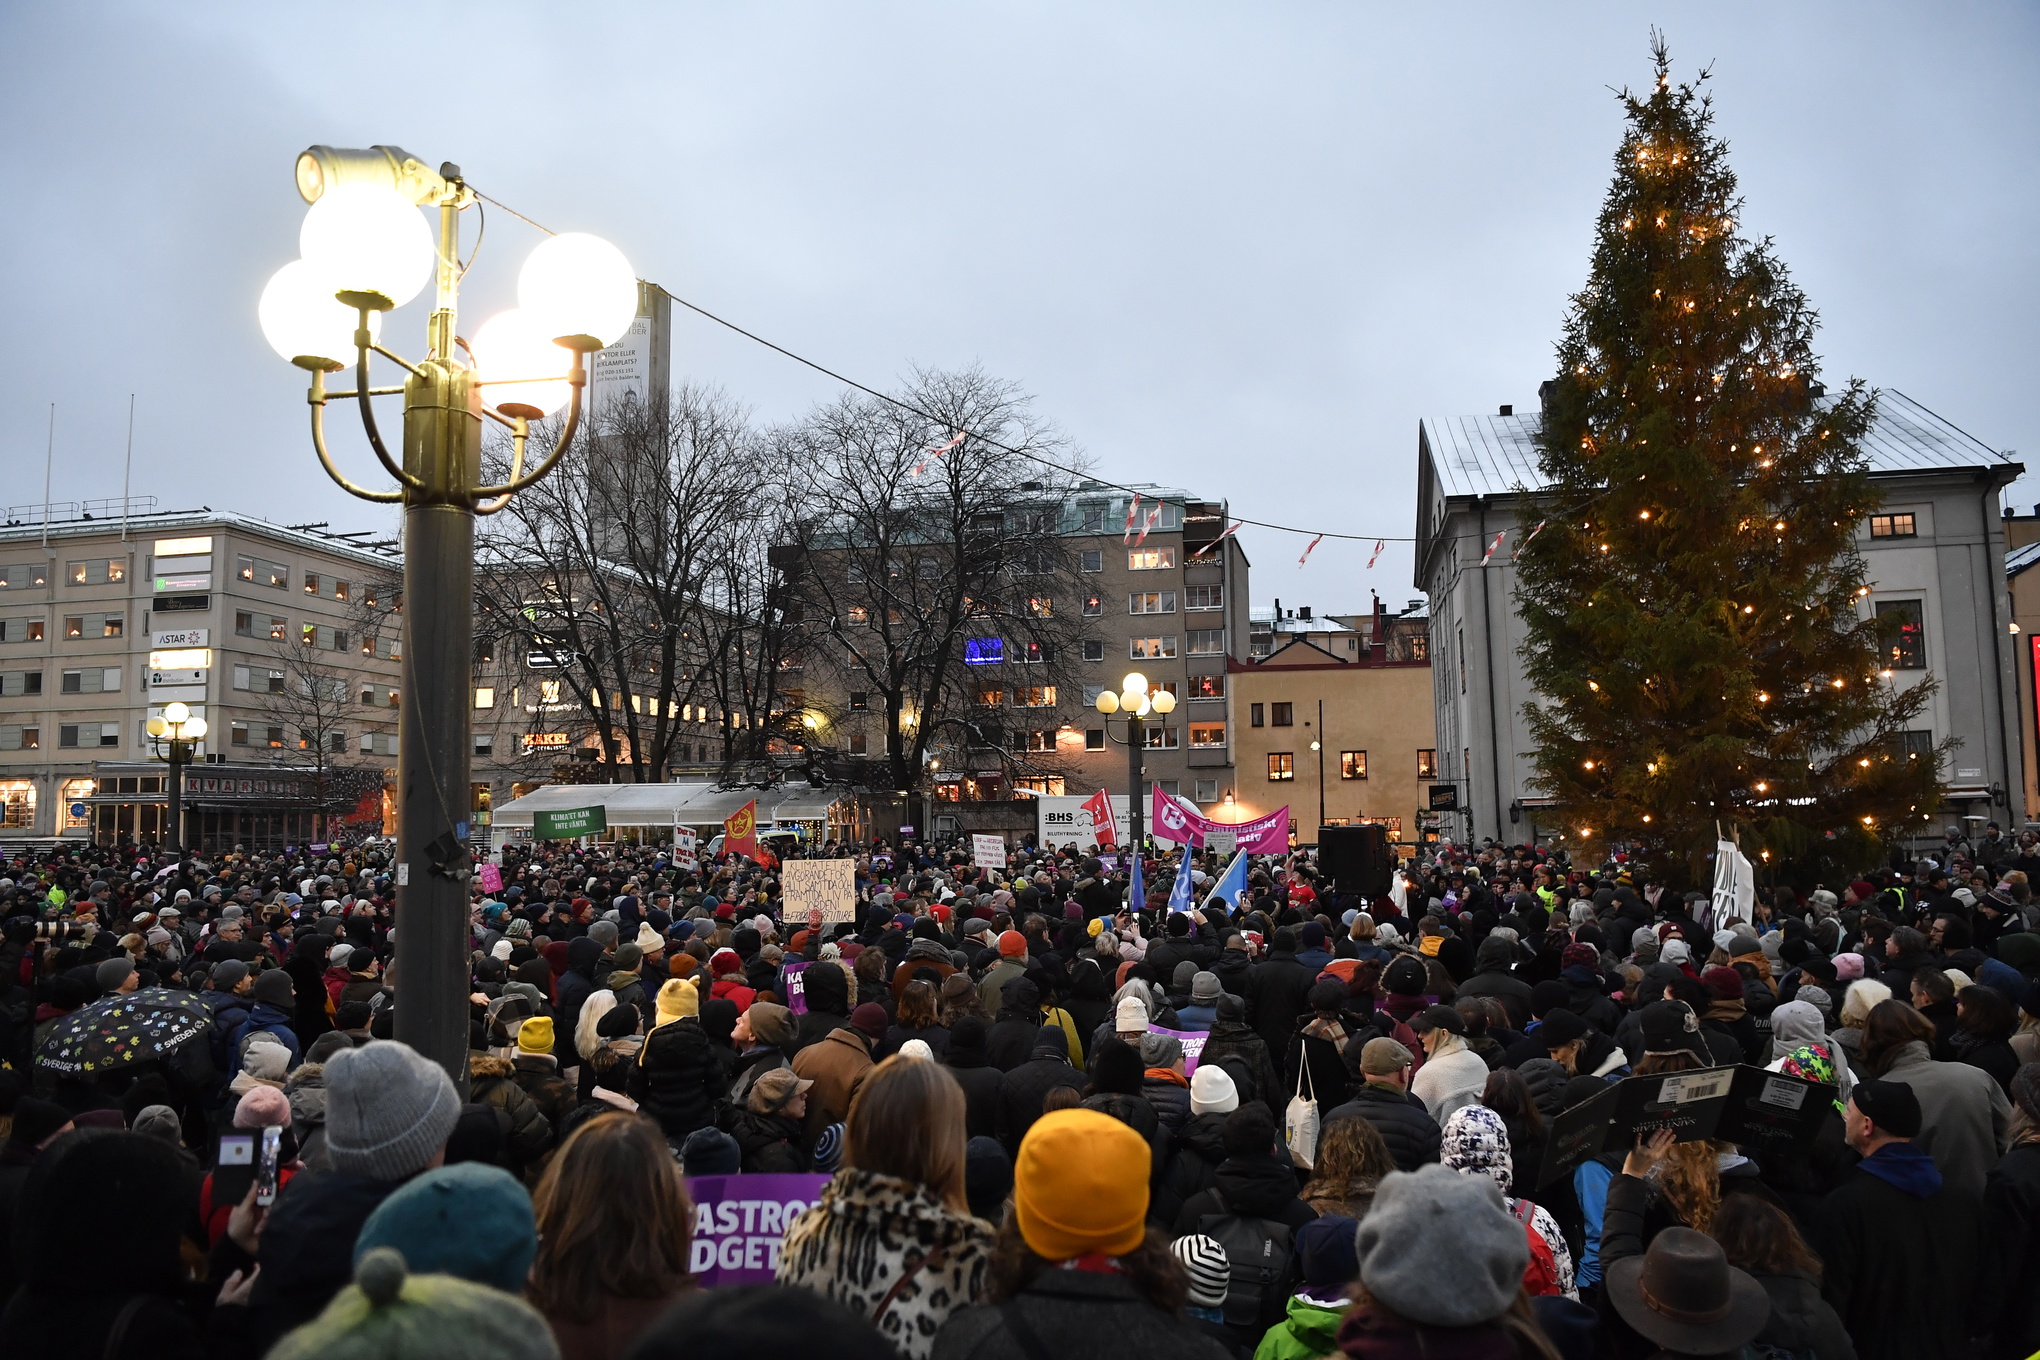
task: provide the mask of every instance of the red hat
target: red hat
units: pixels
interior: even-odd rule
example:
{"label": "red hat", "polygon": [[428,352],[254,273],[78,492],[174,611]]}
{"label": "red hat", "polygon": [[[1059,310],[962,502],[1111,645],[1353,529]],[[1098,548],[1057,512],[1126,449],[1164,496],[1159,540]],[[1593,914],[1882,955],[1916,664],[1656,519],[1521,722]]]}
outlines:
{"label": "red hat", "polygon": [[930,915],[937,921],[945,924],[951,919],[953,912],[945,905],[937,904],[930,907]]}
{"label": "red hat", "polygon": [[725,947],[714,951],[709,962],[711,970],[717,976],[733,975],[740,971],[741,961],[735,950]]}
{"label": "red hat", "polygon": [[1742,976],[1734,968],[1722,966],[1707,969],[1699,979],[1711,995],[1723,1000],[1736,1000],[1744,997],[1744,985]]}
{"label": "red hat", "polygon": [[867,1001],[856,1007],[849,1017],[851,1026],[876,1042],[885,1037],[890,1021],[882,1006]]}
{"label": "red hat", "polygon": [[715,911],[716,918],[722,920],[734,919],[736,913],[734,905],[728,902],[721,902],[717,907]]}
{"label": "red hat", "polygon": [[1576,942],[1567,946],[1563,951],[1561,961],[1562,968],[1578,965],[1598,969],[1601,961],[1599,952],[1594,946],[1581,942]]}
{"label": "red hat", "polygon": [[1013,959],[1024,958],[1028,952],[1025,937],[1016,931],[1009,930],[1002,933],[998,939],[998,951],[1002,959]]}

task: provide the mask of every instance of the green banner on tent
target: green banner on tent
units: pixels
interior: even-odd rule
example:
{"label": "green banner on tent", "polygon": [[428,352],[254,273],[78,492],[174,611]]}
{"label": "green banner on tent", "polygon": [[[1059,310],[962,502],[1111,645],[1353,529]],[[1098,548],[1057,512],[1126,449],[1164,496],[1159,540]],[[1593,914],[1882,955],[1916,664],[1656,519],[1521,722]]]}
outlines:
{"label": "green banner on tent", "polygon": [[602,805],[567,810],[534,812],[533,838],[540,840],[570,839],[598,833],[607,829],[606,810]]}

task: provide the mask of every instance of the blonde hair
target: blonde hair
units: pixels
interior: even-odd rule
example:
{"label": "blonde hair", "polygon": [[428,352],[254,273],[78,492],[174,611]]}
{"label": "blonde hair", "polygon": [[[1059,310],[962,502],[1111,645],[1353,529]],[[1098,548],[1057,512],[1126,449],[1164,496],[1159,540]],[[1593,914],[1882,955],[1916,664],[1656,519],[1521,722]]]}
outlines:
{"label": "blonde hair", "polygon": [[1883,1002],[1892,999],[1893,993],[1888,985],[1873,979],[1858,979],[1851,983],[1845,996],[1840,1013],[1841,1024],[1846,1028],[1863,1029],[1867,1024],[1870,1011]]}

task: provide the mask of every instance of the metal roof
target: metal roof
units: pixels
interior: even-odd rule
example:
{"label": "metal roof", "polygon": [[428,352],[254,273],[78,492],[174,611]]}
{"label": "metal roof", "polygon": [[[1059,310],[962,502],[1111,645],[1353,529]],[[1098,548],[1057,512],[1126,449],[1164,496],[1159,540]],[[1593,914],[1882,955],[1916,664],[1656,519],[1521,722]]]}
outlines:
{"label": "metal roof", "polygon": [[2040,540],[2012,550],[2006,554],[2005,567],[2007,578],[2017,576],[2040,561]]}
{"label": "metal roof", "polygon": [[[1425,418],[1419,435],[1430,452],[1444,496],[1498,496],[1541,487],[1536,440],[1542,417],[1536,414]],[[1861,442],[1871,474],[1893,475],[1949,469],[2011,466],[2014,462],[1895,389],[1885,389],[1879,394],[1875,419]]]}

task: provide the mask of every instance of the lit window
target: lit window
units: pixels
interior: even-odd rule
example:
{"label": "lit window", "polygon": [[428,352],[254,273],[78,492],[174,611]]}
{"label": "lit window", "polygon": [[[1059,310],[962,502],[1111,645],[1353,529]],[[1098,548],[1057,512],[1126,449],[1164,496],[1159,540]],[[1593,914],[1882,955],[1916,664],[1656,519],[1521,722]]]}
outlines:
{"label": "lit window", "polygon": [[474,708],[479,709],[493,708],[495,704],[495,692],[493,687],[476,687],[474,691]]}
{"label": "lit window", "polygon": [[1436,749],[1420,749],[1417,753],[1417,778],[1424,780],[1436,779],[1437,775]]}
{"label": "lit window", "polygon": [[1917,537],[1916,518],[1913,513],[1873,514],[1870,519],[1871,538]]}
{"label": "lit window", "polygon": [[1267,776],[1269,780],[1278,782],[1294,780],[1293,753],[1281,753],[1269,753],[1267,757]]}
{"label": "lit window", "polygon": [[1222,748],[1226,745],[1225,724],[1193,724],[1188,729],[1188,743],[1191,748]]}
{"label": "lit window", "polygon": [[1341,779],[1350,780],[1363,780],[1367,778],[1367,752],[1354,750],[1340,752]]}
{"label": "lit window", "polygon": [[1153,549],[1133,549],[1128,551],[1128,570],[1173,569],[1176,564],[1174,547],[1160,547]]}
{"label": "lit window", "polygon": [[1163,659],[1172,658],[1177,655],[1177,638],[1172,636],[1129,639],[1129,657],[1135,659]]}

